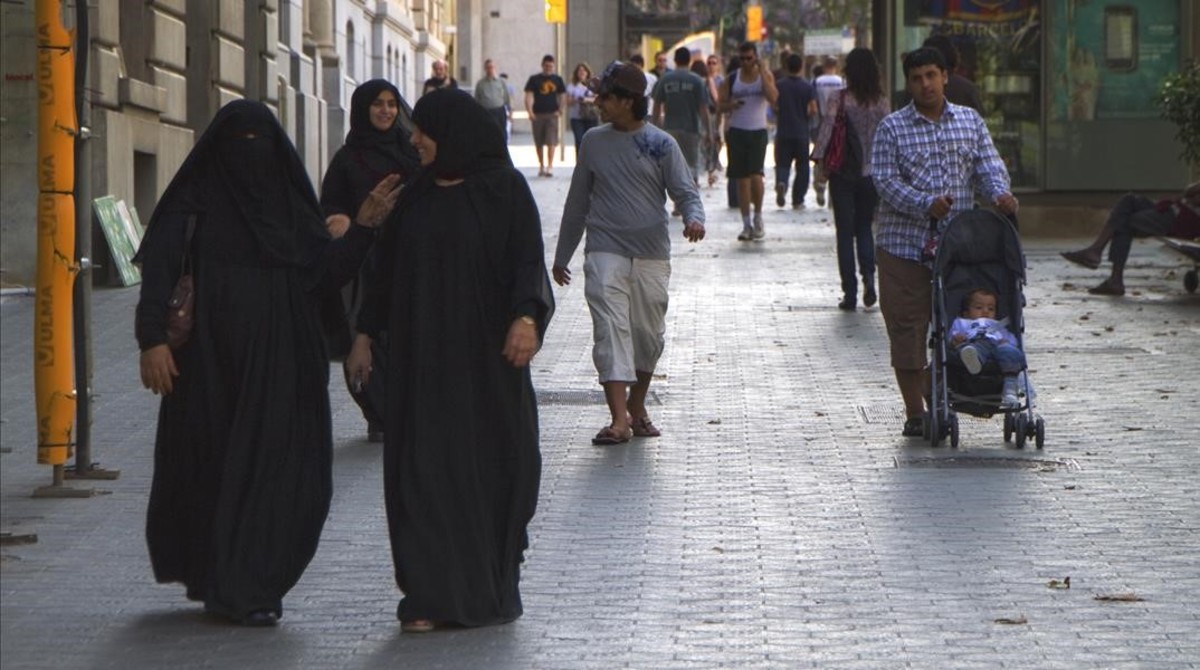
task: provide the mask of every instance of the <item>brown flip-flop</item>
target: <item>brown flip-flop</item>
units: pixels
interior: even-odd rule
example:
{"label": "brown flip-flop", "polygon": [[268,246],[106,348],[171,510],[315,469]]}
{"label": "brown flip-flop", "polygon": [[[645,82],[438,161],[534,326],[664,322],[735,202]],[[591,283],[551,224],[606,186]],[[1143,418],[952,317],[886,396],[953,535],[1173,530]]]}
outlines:
{"label": "brown flip-flop", "polygon": [[629,441],[633,434],[632,429],[628,429],[624,434],[619,433],[610,426],[606,426],[598,432],[592,440],[593,445],[613,445],[625,443]]}
{"label": "brown flip-flop", "polygon": [[661,436],[661,432],[654,425],[648,416],[632,419],[631,424],[633,435],[637,437],[657,437]]}

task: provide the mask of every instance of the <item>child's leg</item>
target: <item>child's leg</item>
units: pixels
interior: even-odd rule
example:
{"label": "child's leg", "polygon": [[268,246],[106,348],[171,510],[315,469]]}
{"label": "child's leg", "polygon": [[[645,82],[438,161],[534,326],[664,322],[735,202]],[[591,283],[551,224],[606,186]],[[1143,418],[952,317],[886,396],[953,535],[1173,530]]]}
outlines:
{"label": "child's leg", "polygon": [[1002,373],[1007,376],[1011,375],[1015,375],[1025,368],[1026,361],[1023,352],[1017,347],[1007,343],[999,343],[992,347],[991,353]]}

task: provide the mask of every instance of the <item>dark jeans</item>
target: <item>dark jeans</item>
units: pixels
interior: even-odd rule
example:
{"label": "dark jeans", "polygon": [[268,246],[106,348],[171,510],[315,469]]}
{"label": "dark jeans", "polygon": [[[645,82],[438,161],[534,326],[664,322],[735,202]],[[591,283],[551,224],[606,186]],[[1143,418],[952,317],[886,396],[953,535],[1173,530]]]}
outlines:
{"label": "dark jeans", "polygon": [[1109,224],[1113,229],[1113,236],[1109,249],[1109,260],[1116,266],[1124,267],[1130,253],[1133,239],[1166,234],[1170,228],[1173,218],[1171,213],[1156,210],[1154,202],[1145,197],[1133,194],[1127,194],[1120,199],[1110,212]]}
{"label": "dark jeans", "polygon": [[584,134],[590,129],[598,125],[596,120],[576,118],[571,118],[570,123],[571,128],[574,138],[574,143],[576,158],[578,158],[578,153]]}
{"label": "dark jeans", "polygon": [[875,253],[872,232],[872,219],[879,199],[870,177],[846,177],[834,174],[829,176],[829,194],[835,222],[838,264],[843,292],[847,298],[856,299],[858,294],[855,261],[856,254],[860,271],[864,281],[874,282],[875,268]]}
{"label": "dark jeans", "polygon": [[796,179],[792,186],[792,204],[797,205],[802,203],[809,186],[810,180],[809,148],[810,142],[808,138],[788,138],[782,139],[777,137],[774,144],[775,170],[775,183],[787,185],[790,175],[793,161],[796,165]]}

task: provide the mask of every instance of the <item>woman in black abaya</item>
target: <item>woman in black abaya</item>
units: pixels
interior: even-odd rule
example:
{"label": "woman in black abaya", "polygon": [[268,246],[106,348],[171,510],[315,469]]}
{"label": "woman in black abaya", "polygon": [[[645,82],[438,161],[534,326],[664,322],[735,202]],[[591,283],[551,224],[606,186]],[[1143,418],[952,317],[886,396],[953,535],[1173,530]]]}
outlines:
{"label": "woman in black abaya", "polygon": [[[355,274],[373,241],[374,232],[356,224],[338,242],[331,242],[305,169],[274,115],[260,103],[236,100],[222,108],[194,147],[157,205],[136,259],[142,263],[143,282],[135,319],[143,383],[161,398],[146,538],[157,581],[184,583],[189,599],[203,601],[207,611],[250,625],[273,625],[282,612],[281,598],[294,585],[315,553],[331,496],[331,425],[328,395],[328,358],[317,305]],[[195,325],[188,342],[173,351],[166,342],[167,303],[187,252],[195,281]],[[195,221],[189,250],[185,242],[189,218]]]}
{"label": "woman in black abaya", "polygon": [[[336,239],[349,228],[353,216],[372,189],[385,179],[391,179],[401,185],[419,170],[419,159],[410,142],[411,110],[395,86],[383,79],[372,79],[358,86],[351,97],[350,128],[344,144],[333,156],[321,186],[320,201],[329,231]],[[385,352],[382,341],[376,341],[373,350],[375,372],[369,384],[364,385],[347,373],[345,379],[351,396],[359,406],[367,423],[368,438],[372,441],[382,441],[386,379]],[[350,325],[343,320],[332,339],[335,356],[344,356],[350,344]],[[342,297],[352,317],[361,299],[363,278],[344,291]]]}
{"label": "woman in black abaya", "polygon": [[523,613],[518,587],[520,565],[527,542],[526,528],[536,509],[541,467],[536,404],[528,364],[538,349],[553,310],[537,208],[523,176],[513,168],[500,126],[466,92],[440,89],[423,96],[415,107],[413,141],[425,170],[404,193],[388,221],[373,259],[380,277],[370,285],[358,322],[358,334],[347,363],[355,374],[370,377],[370,340],[384,328],[389,332],[388,389],[384,457],[385,497],[397,582],[404,595],[397,612],[404,631],[425,632],[439,625],[481,626],[512,621]]}

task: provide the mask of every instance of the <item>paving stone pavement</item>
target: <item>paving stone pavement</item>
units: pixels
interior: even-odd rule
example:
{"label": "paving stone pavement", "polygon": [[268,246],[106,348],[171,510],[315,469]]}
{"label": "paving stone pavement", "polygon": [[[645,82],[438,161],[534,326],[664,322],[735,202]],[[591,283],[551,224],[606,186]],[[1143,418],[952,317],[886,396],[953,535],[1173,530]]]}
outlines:
{"label": "paving stone pavement", "polygon": [[[335,496],[318,555],[285,602],[285,617],[277,630],[243,629],[211,621],[174,586],[154,584],[142,540],[157,402],[139,383],[131,319],[138,289],[100,289],[94,297],[95,395],[94,458],[122,474],[115,482],[68,482],[109,492],[86,499],[31,499],[31,492],[51,479],[49,467],[36,465],[31,368],[32,297],[1,300],[0,523],[6,533],[37,533],[37,543],[0,547],[0,664],[5,668],[588,668],[1200,668],[1200,400],[1200,298],[1182,291],[1181,262],[1154,242],[1138,242],[1126,282],[1138,291],[1124,299],[1095,299],[1082,290],[1102,275],[1068,266],[1056,253],[1080,240],[1029,240],[1028,354],[1048,434],[1044,452],[1004,443],[999,419],[963,418],[961,449],[932,449],[899,436],[901,416],[879,310],[839,311],[831,216],[827,209],[766,210],[767,239],[759,244],[734,241],[741,224],[720,190],[705,190],[709,238],[674,248],[667,348],[656,379],[651,412],[664,437],[600,449],[589,441],[607,419],[590,360],[590,324],[580,282],[557,290],[558,312],[533,368],[541,403],[543,482],[522,582],[526,615],[512,625],[420,635],[400,634],[383,509],[379,446],[366,442],[361,418],[339,383],[330,386],[335,410]],[[528,146],[514,149],[540,205],[550,254],[569,178],[569,158],[553,179],[537,179]],[[1102,602],[1095,595],[1137,594],[1139,602]],[[1071,589],[1048,588],[1069,575]]]}

